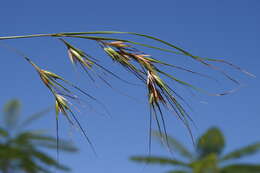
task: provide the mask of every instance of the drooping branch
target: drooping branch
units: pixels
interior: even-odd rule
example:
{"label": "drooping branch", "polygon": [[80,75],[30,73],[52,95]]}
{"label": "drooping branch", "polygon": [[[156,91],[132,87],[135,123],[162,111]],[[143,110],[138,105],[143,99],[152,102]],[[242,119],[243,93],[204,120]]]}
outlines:
{"label": "drooping branch", "polygon": [[[109,86],[111,86],[111,84],[95,71],[98,69],[111,76],[124,81],[123,78],[115,74],[108,68],[101,65],[98,60],[70,43],[66,39],[72,38],[90,40],[95,41],[110,58],[131,73],[147,87],[148,102],[151,108],[151,114],[156,122],[158,128],[162,135],[160,136],[167,135],[163,108],[172,112],[183,122],[190,132],[189,121],[191,118],[184,106],[185,100],[182,95],[177,93],[164,78],[167,78],[179,85],[207,93],[204,89],[199,88],[187,82],[177,78],[173,75],[165,71],[164,68],[168,67],[174,69],[181,70],[193,74],[208,78],[212,78],[210,76],[179,66],[163,61],[136,48],[133,46],[137,46],[149,48],[164,52],[168,52],[182,56],[188,57],[202,64],[203,65],[219,72],[229,80],[238,85],[240,85],[239,81],[227,73],[219,67],[211,63],[221,63],[237,70],[250,76],[254,76],[254,75],[239,67],[222,59],[204,58],[199,56],[196,56],[185,50],[173,44],[155,37],[148,35],[131,32],[107,31],[96,31],[92,32],[78,32],[60,33],[42,34],[0,37],[0,40],[32,38],[51,37],[60,39],[66,47],[68,51],[68,56],[73,64],[81,67],[93,81],[97,78],[100,79]],[[84,94],[96,102],[97,100],[81,89],[58,75],[52,72],[42,69],[34,63],[27,57],[24,58],[35,68],[43,82],[53,95],[55,99],[57,116],[60,113],[66,116],[69,122],[74,123],[76,120],[76,123],[81,129],[90,144],[91,143],[85,133],[75,116],[72,110],[70,102],[67,100],[74,100],[78,97],[69,89],[65,85],[69,86]],[[128,39],[121,39],[116,35],[123,35],[136,36],[140,38],[152,40],[163,45],[160,47],[135,41]],[[217,94],[211,94],[218,96],[225,95],[231,93],[233,90]],[[112,35],[112,37],[107,37],[107,35]]]}

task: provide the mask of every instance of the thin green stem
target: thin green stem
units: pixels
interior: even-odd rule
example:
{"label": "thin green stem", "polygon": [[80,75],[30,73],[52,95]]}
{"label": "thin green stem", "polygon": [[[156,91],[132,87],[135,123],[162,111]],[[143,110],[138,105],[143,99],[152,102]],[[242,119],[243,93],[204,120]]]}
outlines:
{"label": "thin green stem", "polygon": [[[41,34],[35,34],[27,35],[11,36],[6,36],[0,37],[0,40],[14,39],[25,38],[43,37],[57,37],[69,35],[75,35],[92,34],[107,34],[112,32],[109,31],[98,31],[94,32],[67,32],[57,33]],[[124,33],[123,31],[122,33]]]}
{"label": "thin green stem", "polygon": [[51,37],[60,35],[57,33],[56,34],[54,33],[52,34],[38,34],[28,35],[14,36],[10,36],[0,37],[0,40],[14,39],[25,38],[41,37]]}
{"label": "thin green stem", "polygon": [[[25,38],[42,37],[56,37],[70,35],[75,35],[92,34],[111,34],[111,31],[97,31],[95,32],[65,32],[57,33],[41,34],[36,34],[26,35],[10,36],[6,36],[0,37],[0,40],[14,39]],[[123,33],[125,32],[121,32],[119,33]]]}

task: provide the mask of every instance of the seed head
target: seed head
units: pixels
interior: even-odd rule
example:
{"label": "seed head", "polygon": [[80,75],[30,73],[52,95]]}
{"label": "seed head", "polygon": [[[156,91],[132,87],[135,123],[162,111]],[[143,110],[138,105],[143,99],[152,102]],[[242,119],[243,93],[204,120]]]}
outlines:
{"label": "seed head", "polygon": [[149,100],[150,104],[161,102],[165,103],[165,101],[162,95],[158,89],[157,84],[158,86],[157,80],[157,76],[151,72],[149,70],[147,73],[147,85],[149,96]]}
{"label": "seed head", "polygon": [[118,48],[122,48],[131,47],[128,45],[124,43],[126,42],[120,41],[115,41],[111,42],[107,42],[103,43],[106,45],[111,46]]}
{"label": "seed head", "polygon": [[67,46],[68,52],[68,56],[70,60],[73,63],[71,64],[76,64],[78,63],[90,69],[94,63],[89,57],[86,53],[81,50],[77,48],[76,48],[69,43],[63,39],[59,39]]}

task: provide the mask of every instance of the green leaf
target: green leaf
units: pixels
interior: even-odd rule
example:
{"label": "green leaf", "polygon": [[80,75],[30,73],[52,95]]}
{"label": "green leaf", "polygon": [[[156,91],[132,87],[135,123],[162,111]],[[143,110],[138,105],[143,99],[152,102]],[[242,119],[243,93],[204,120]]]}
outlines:
{"label": "green leaf", "polygon": [[[26,132],[19,134],[16,139],[16,141],[22,143],[20,142],[27,143],[35,143],[37,146],[50,148],[55,149],[57,148],[56,138],[50,136],[44,135],[42,135],[38,133],[29,132]],[[65,151],[69,152],[73,152],[77,151],[77,148],[70,143],[69,141],[59,139],[59,149]]]}
{"label": "green leaf", "polygon": [[[59,150],[65,151],[68,152],[75,152],[79,150],[73,145],[72,144],[72,143],[68,141],[62,140],[59,139]],[[56,141],[52,141],[54,142],[36,142],[36,143],[39,147],[43,147],[52,149],[56,149],[57,148],[57,144]]]}
{"label": "green leaf", "polygon": [[4,107],[4,121],[7,128],[12,128],[16,126],[18,118],[20,111],[21,104],[20,103],[18,100],[12,100],[8,102]]}
{"label": "green leaf", "polygon": [[259,173],[260,171],[260,165],[246,164],[232,164],[234,165],[230,165],[225,167],[221,169],[221,173]]}
{"label": "green leaf", "polygon": [[44,153],[40,151],[34,150],[30,152],[32,153],[32,155],[36,158],[38,159],[43,163],[49,166],[52,166],[62,170],[67,171],[69,170],[69,168],[65,166],[60,164],[54,159],[50,156],[45,153]]}
{"label": "green leaf", "polygon": [[192,158],[193,160],[193,156],[191,152],[181,143],[176,139],[175,139],[172,137],[168,135],[162,134],[161,134],[158,132],[153,132],[153,134],[156,138],[160,140],[163,139],[166,143],[166,139],[168,140],[169,148],[172,149],[172,150],[177,152],[182,156],[191,160]]}
{"label": "green leaf", "polygon": [[176,160],[169,158],[162,157],[148,156],[135,156],[130,158],[131,160],[137,162],[141,162],[149,164],[153,164],[170,165],[181,166],[188,167],[188,164],[184,162],[177,160]]}
{"label": "green leaf", "polygon": [[3,137],[7,137],[9,134],[6,130],[0,127],[0,135]]}
{"label": "green leaf", "polygon": [[[13,159],[17,158],[20,153],[18,148],[16,147],[12,147],[5,144],[0,144],[0,162],[2,162],[6,160],[7,159]],[[1,167],[1,163],[0,165]]]}
{"label": "green leaf", "polygon": [[[96,31],[92,32],[86,32],[70,33],[60,33],[63,37],[63,35],[68,36],[73,36],[89,34],[125,34],[134,35],[147,38],[159,42],[163,43],[163,44],[173,48],[180,52],[176,52],[172,51],[174,53],[175,53],[188,56],[192,56],[192,58],[196,59],[196,57],[193,57],[191,54],[184,50],[170,43],[155,37],[149,35],[137,33],[132,32],[128,32],[112,31]],[[119,41],[126,41],[124,40],[116,39]],[[113,39],[114,38],[109,38],[109,40]],[[91,36],[85,36],[87,37],[91,37]],[[97,36],[93,36],[92,37],[96,37]]]}
{"label": "green leaf", "polygon": [[90,36],[74,35],[68,35],[66,32],[66,35],[61,35],[64,37],[80,38],[84,39],[95,40],[101,40],[118,41],[122,41],[128,43],[145,47],[158,50],[166,52],[169,52],[174,54],[185,55],[181,53],[173,50],[162,48],[155,46],[150,45],[141,43],[128,40],[123,39],[111,38],[106,37]]}
{"label": "green leaf", "polygon": [[259,151],[260,151],[260,143],[256,143],[254,144],[249,145],[245,147],[243,147],[241,148],[231,152],[227,154],[221,158],[221,161],[224,161],[233,159],[237,159],[247,156],[255,154]]}
{"label": "green leaf", "polygon": [[221,153],[225,145],[225,140],[223,135],[219,129],[214,127],[212,128],[211,128],[204,134],[199,138],[197,145],[197,151],[199,152],[200,158],[202,158],[212,153],[214,153],[218,155]]}
{"label": "green leaf", "polygon": [[193,173],[219,173],[218,162],[216,153],[213,153],[209,154],[202,159],[196,161],[191,163],[192,164],[190,164],[193,169]]}
{"label": "green leaf", "polygon": [[175,170],[171,171],[166,172],[168,173],[190,173],[188,171],[180,170]]}
{"label": "green leaf", "polygon": [[36,163],[34,162],[32,158],[28,156],[24,156],[21,160],[21,163],[17,163],[19,164],[17,168],[16,169],[20,171],[21,170],[22,170],[27,173],[36,173],[38,172],[38,168]]}
{"label": "green leaf", "polygon": [[35,113],[27,118],[23,123],[22,121],[22,125],[21,123],[20,127],[24,127],[31,124],[32,123],[37,120],[44,116],[46,114],[50,112],[51,108],[46,108],[48,109],[45,109],[39,112]]}

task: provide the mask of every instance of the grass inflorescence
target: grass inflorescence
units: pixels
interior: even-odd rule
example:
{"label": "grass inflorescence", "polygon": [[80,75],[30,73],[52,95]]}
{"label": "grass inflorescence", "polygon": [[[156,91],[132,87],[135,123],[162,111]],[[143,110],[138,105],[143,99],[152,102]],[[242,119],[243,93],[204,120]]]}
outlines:
{"label": "grass inflorescence", "polygon": [[[167,135],[165,116],[165,110],[173,112],[185,125],[192,135],[189,123],[193,120],[184,106],[185,100],[182,95],[177,93],[175,87],[169,84],[168,80],[174,81],[175,86],[176,84],[193,89],[208,94],[210,94],[202,88],[199,88],[186,81],[180,79],[175,76],[171,70],[171,73],[165,71],[166,67],[183,71],[204,77],[208,79],[213,79],[211,76],[163,61],[136,48],[135,46],[157,50],[159,51],[172,53],[176,55],[189,57],[194,61],[219,72],[225,77],[237,85],[240,85],[240,82],[221,68],[215,64],[220,63],[226,65],[250,76],[254,75],[235,65],[222,59],[207,58],[196,56],[185,50],[173,44],[155,37],[148,35],[130,32],[106,31],[96,31],[92,32],[58,33],[21,36],[0,37],[0,40],[40,37],[50,37],[59,38],[66,47],[68,54],[70,60],[74,66],[78,66],[84,70],[94,83],[96,79],[100,79],[110,87],[113,85],[100,74],[97,72],[100,70],[120,80],[129,83],[126,79],[115,74],[111,69],[100,64],[101,59],[93,56],[85,52],[76,46],[72,45],[67,39],[81,39],[90,40],[96,42],[100,47],[113,61],[121,66],[136,77],[146,87],[147,93],[147,101],[150,106],[150,118],[155,121],[161,136]],[[25,58],[31,63],[38,73],[42,81],[54,96],[56,107],[56,115],[62,114],[65,115],[69,122],[73,124],[76,122],[91,145],[92,145],[85,132],[72,110],[72,105],[69,100],[79,99],[70,88],[82,93],[96,102],[96,99],[75,85],[56,74],[42,69],[32,62],[29,58]],[[113,35],[128,35],[151,40],[161,44],[161,47],[134,41],[129,39],[123,39],[119,38]],[[222,96],[235,91],[231,90],[223,93],[212,94],[210,95]],[[107,35],[112,35],[112,37],[107,37]]]}

